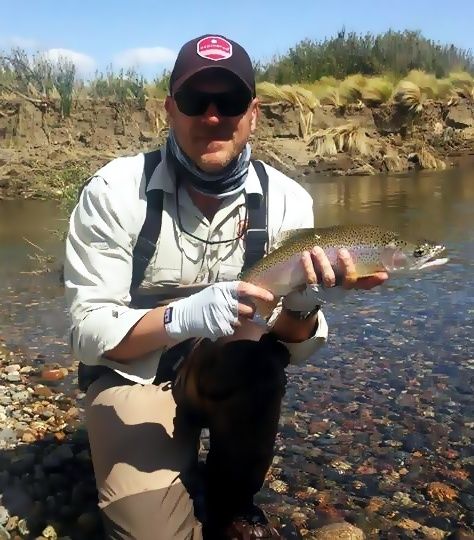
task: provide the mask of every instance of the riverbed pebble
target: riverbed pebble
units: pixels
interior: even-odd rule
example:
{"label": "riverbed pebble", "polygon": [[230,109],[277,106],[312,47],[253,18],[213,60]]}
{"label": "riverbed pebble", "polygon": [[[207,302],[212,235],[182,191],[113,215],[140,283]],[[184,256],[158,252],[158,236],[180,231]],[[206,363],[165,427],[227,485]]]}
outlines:
{"label": "riverbed pebble", "polygon": [[[396,336],[401,331],[399,322],[384,322],[383,329],[378,326],[381,315],[374,309],[366,309],[363,318],[369,336],[379,336],[381,341],[373,340],[368,350],[363,333],[349,332],[332,337],[336,346],[316,363],[288,369],[288,383],[272,465],[263,488],[256,499],[270,517],[277,520],[293,537],[337,539],[348,532],[348,538],[392,539],[449,538],[472,533],[474,508],[473,487],[474,461],[472,450],[474,439],[473,395],[465,391],[474,380],[474,373],[464,362],[462,349],[452,349],[442,367],[434,360],[430,348],[414,338],[413,342]],[[103,538],[87,435],[84,428],[83,394],[68,386],[75,378],[77,372],[43,361],[24,371],[25,361],[8,354],[0,363],[0,525],[12,537],[23,538],[26,528],[31,538],[70,538],[74,540]],[[431,333],[430,324],[423,314],[417,318],[416,309],[407,328]],[[41,378],[47,370],[56,370],[63,378],[49,381]],[[470,332],[457,324],[454,331],[464,330],[463,343],[469,343]],[[209,449],[209,433],[205,433],[201,459]],[[393,356],[387,357],[387,342],[392,343]],[[10,374],[19,374],[19,380],[8,381]],[[334,522],[342,523],[342,529],[334,528]]]}

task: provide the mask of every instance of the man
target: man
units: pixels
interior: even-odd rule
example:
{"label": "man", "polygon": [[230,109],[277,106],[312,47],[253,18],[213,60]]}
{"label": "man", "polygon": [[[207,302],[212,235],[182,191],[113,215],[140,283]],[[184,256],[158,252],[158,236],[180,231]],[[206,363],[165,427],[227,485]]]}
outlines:
{"label": "man", "polygon": [[[268,290],[237,280],[242,267],[272,247],[281,231],[313,226],[312,199],[299,185],[271,167],[250,163],[249,138],[256,127],[258,108],[252,64],[246,50],[228,38],[207,35],[187,42],[179,52],[170,80],[170,91],[165,104],[171,132],[162,151],[114,160],[97,172],[84,190],[71,218],[65,269],[66,293],[72,319],[71,342],[81,365],[82,385],[87,386],[86,417],[101,510],[109,538],[120,539],[280,538],[253,502],[271,462],[285,380],[284,367],[306,360],[327,339],[327,325],[318,305],[315,286],[288,295],[274,312],[271,328],[254,323],[255,301],[276,301]],[[319,281],[329,288],[335,284],[335,275],[324,252],[317,246],[301,260],[309,285]],[[339,256],[347,277],[344,285],[371,288],[387,279],[385,273],[356,282],[348,278],[354,273],[349,253],[342,251]],[[201,428],[209,427],[210,448],[205,467],[198,470],[197,457]]]}

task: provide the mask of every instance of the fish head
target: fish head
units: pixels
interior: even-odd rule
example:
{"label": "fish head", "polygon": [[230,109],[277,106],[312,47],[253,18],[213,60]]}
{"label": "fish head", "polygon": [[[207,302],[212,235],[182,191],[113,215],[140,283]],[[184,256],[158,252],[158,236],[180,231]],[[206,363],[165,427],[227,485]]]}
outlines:
{"label": "fish head", "polygon": [[388,272],[411,271],[442,265],[450,260],[444,256],[446,250],[445,246],[428,240],[423,240],[415,242],[406,241],[398,237],[393,239],[384,246],[380,257],[385,268]]}

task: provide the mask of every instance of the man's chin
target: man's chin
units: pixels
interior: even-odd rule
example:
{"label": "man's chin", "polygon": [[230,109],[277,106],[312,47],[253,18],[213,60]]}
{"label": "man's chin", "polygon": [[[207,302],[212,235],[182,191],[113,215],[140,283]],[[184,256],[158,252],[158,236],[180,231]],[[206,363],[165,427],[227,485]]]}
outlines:
{"label": "man's chin", "polygon": [[198,165],[200,169],[206,172],[210,173],[214,173],[219,171],[226,167],[230,162],[232,160],[232,156],[230,156],[228,151],[221,151],[223,150],[215,152],[209,152],[201,155],[199,161]]}

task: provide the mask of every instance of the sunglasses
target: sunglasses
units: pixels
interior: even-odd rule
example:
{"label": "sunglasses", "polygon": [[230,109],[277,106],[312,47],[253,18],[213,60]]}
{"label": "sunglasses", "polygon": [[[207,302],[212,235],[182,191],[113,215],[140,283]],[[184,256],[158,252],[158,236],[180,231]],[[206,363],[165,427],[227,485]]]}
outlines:
{"label": "sunglasses", "polygon": [[219,93],[212,93],[204,92],[192,89],[183,89],[174,94],[174,99],[180,112],[188,116],[196,116],[203,115],[207,110],[211,103],[215,105],[219,115],[224,116],[238,116],[244,113],[249,107],[251,100],[251,93],[244,90],[223,92]]}

